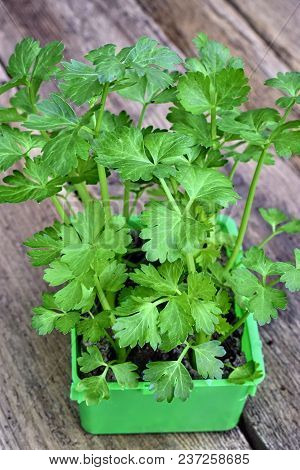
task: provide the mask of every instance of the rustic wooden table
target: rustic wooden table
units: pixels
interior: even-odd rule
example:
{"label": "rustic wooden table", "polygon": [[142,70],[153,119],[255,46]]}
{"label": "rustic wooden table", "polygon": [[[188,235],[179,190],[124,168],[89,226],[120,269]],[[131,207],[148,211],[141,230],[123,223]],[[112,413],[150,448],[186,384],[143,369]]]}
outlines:
{"label": "rustic wooden table", "polygon": [[[45,288],[40,270],[32,268],[26,258],[22,241],[51,221],[54,215],[52,208],[46,202],[39,205],[30,202],[19,206],[7,205],[1,207],[1,248],[0,297],[1,301],[0,392],[0,447],[6,449],[278,449],[299,448],[299,362],[300,352],[298,311],[300,306],[299,297],[293,296],[288,309],[280,315],[281,319],[260,330],[263,339],[267,376],[254,399],[249,400],[239,426],[235,429],[226,433],[96,436],[85,434],[80,428],[75,404],[69,401],[70,370],[69,363],[69,338],[57,335],[38,337],[31,329],[31,308],[39,303],[40,292]],[[176,49],[183,55],[192,52],[191,38],[200,30],[228,45],[234,53],[244,57],[252,86],[251,105],[269,106],[276,95],[270,88],[263,88],[263,81],[281,71],[298,70],[299,35],[298,31],[300,4],[297,0],[243,0],[206,0],[83,0],[0,0],[0,80],[6,78],[4,67],[17,41],[28,34],[44,42],[59,38],[66,44],[66,57],[80,58],[83,53],[102,44],[112,42],[122,46],[132,43],[141,35],[149,35]],[[299,204],[299,166],[294,158],[293,162],[280,160],[275,167],[266,167],[263,172],[246,243],[259,241],[268,230],[259,218],[257,208],[266,204],[270,207],[279,207],[291,216],[296,216]],[[292,257],[292,248],[298,241],[293,237],[278,237],[270,244],[269,255],[280,260]],[[238,192],[243,195],[248,187],[253,169],[251,164],[245,165],[237,172],[235,180]],[[163,124],[162,113],[153,110],[148,115],[148,121],[158,126]],[[119,98],[110,100],[111,110],[120,109]],[[238,218],[242,209],[241,203],[231,212]],[[132,106],[132,114],[135,118],[138,110]]]}

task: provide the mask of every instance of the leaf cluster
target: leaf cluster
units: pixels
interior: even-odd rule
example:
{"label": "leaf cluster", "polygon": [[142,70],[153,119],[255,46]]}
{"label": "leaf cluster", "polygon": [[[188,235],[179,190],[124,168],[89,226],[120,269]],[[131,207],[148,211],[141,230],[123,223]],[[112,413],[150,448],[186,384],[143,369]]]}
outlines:
{"label": "leaf cluster", "polygon": [[[109,398],[109,377],[113,377],[122,388],[136,387],[140,379],[148,382],[158,401],[186,400],[192,389],[191,366],[199,379],[222,379],[225,363],[224,340],[237,329],[231,318],[235,301],[261,325],[268,323],[287,307],[287,298],[283,286],[293,292],[300,289],[300,249],[295,249],[295,263],[272,261],[264,252],[265,245],[275,236],[300,232],[300,221],[274,208],[260,209],[261,218],[270,225],[270,232],[266,239],[243,254],[240,250],[244,235],[241,227],[237,237],[230,232],[223,209],[237,203],[240,197],[234,186],[234,170],[252,160],[259,168],[299,153],[299,120],[288,120],[289,113],[299,102],[300,76],[298,72],[281,73],[264,83],[284,94],[276,102],[277,108],[244,109],[250,89],[241,58],[231,56],[229,49],[201,33],[195,38],[196,56],[183,60],[174,52],[153,39],[142,37],[133,45],[119,50],[111,43],[88,52],[83,61],[63,59],[63,45],[56,40],[42,47],[37,40],[27,38],[18,43],[8,63],[7,71],[10,79],[0,86],[0,94],[15,90],[8,108],[0,108],[0,168],[4,175],[0,189],[0,203],[51,200],[60,219],[25,241],[33,266],[43,266],[45,279],[52,291],[42,296],[42,304],[34,309],[32,326],[41,336],[57,330],[65,335],[75,328],[82,341],[78,363],[82,377],[77,387],[89,406]],[[150,105],[156,106],[168,103],[167,128],[143,127],[143,118]],[[250,361],[230,373],[229,381],[238,384],[258,380],[262,377],[258,365]],[[123,99],[125,108],[129,99],[141,108],[137,124],[126,110],[117,115],[107,110],[107,101],[115,92]],[[139,347],[159,351],[168,359],[150,361],[142,372],[134,361]],[[122,214],[113,210],[113,202],[120,197],[112,192],[107,180],[114,174],[118,175],[124,192]],[[48,80],[55,80],[58,91],[45,95],[42,87]],[[70,202],[78,197],[80,208],[77,212]],[[111,352],[109,359],[103,353],[104,345],[109,345]],[[147,202],[139,212],[141,196]]]}

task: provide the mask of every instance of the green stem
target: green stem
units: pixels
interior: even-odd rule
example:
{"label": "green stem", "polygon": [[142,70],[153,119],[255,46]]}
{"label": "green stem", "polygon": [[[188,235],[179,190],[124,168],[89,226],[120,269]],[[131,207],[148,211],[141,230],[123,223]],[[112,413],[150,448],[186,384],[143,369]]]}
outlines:
{"label": "green stem", "polygon": [[213,106],[211,109],[211,136],[213,143],[213,148],[215,148],[216,141],[217,137],[216,128],[216,106]]}
{"label": "green stem", "polygon": [[95,283],[99,300],[104,310],[111,310],[111,307],[100,284],[98,277],[95,274],[94,279]]}
{"label": "green stem", "polygon": [[[29,97],[32,108],[34,112],[34,113],[38,114],[38,111],[36,105],[36,95],[33,88],[33,84],[31,82],[28,86]],[[41,129],[40,134],[47,140],[51,139],[50,138],[50,137],[46,131],[42,130]]]}
{"label": "green stem", "polygon": [[[97,164],[101,193],[102,199],[105,215],[107,220],[111,217],[110,200],[105,168],[102,164]],[[103,119],[105,107],[106,100],[108,95],[109,88],[109,84],[107,82],[103,88],[100,107],[96,119],[95,134],[96,138],[99,135]]]}
{"label": "green stem", "polygon": [[116,344],[115,342],[106,330],[104,330],[105,337],[106,337],[108,341],[111,345],[117,354],[119,353],[119,348]]}
{"label": "green stem", "polygon": [[239,164],[239,160],[235,160],[234,164],[233,165],[229,174],[229,179],[232,181],[238,165]]}
{"label": "green stem", "polygon": [[232,327],[227,334],[226,334],[219,338],[219,341],[222,343],[238,329],[246,320],[250,313],[250,311],[246,311],[237,321]]}
{"label": "green stem", "polygon": [[272,233],[263,240],[258,246],[258,248],[262,248],[271,240],[279,233],[275,231],[275,232]]}
{"label": "green stem", "polygon": [[163,178],[159,178],[159,180],[170,203],[173,208],[180,216],[182,215],[180,209],[177,204],[171,193],[167,184]]}
{"label": "green stem", "polygon": [[63,223],[67,224],[65,225],[70,225],[70,221],[68,216],[64,210],[57,197],[58,196],[51,196],[51,201],[53,204],[55,208]]}
{"label": "green stem", "polygon": [[166,298],[162,298],[157,300],[158,301],[153,302],[153,305],[157,306],[161,304],[169,301],[170,300],[167,296]]}
{"label": "green stem", "polygon": [[187,353],[190,348],[191,347],[189,343],[188,344],[187,342],[185,347],[181,353],[177,360],[177,362],[181,362]]}
{"label": "green stem", "polygon": [[186,261],[189,273],[195,273],[196,271],[194,258],[192,254],[190,253],[186,255]]}
{"label": "green stem", "polygon": [[279,121],[276,127],[272,132],[267,143],[263,148],[260,156],[253,176],[244,210],[241,223],[239,230],[238,236],[236,242],[233,252],[225,268],[225,272],[228,272],[233,266],[241,248],[247,228],[248,223],[251,212],[253,202],[255,195],[257,185],[264,161],[264,158],[268,149],[271,144],[274,137],[278,131],[279,128],[286,119],[295,103],[296,97],[286,109],[285,113],[283,115]]}
{"label": "green stem", "polygon": [[196,335],[196,344],[201,344],[205,342],[207,342],[207,336],[202,329],[201,331],[199,331]]}
{"label": "green stem", "polygon": [[133,202],[130,210],[130,214],[128,215],[132,215],[134,212],[138,202],[140,196],[140,192],[137,192],[135,195],[134,200]]}
{"label": "green stem", "polygon": [[129,213],[130,195],[130,181],[125,181],[124,183],[124,187],[123,206],[123,216],[127,218],[129,217]]}
{"label": "green stem", "polygon": [[142,125],[145,115],[145,113],[147,109],[147,107],[149,103],[145,103],[142,108],[138,121],[137,126],[138,129],[141,129]]}
{"label": "green stem", "polygon": [[186,213],[188,214],[192,205],[194,201],[194,199],[190,199],[185,208],[185,213]]}
{"label": "green stem", "polygon": [[96,118],[95,135],[98,136],[100,132],[101,127],[104,113],[106,100],[108,95],[109,89],[109,83],[104,84],[104,85],[102,94],[100,107]]}
{"label": "green stem", "polygon": [[267,152],[268,146],[265,146],[262,151],[260,156],[253,176],[245,206],[237,238],[234,249],[224,271],[228,272],[233,266],[240,251],[244,238],[246,232],[249,219],[251,212],[253,202],[255,195],[257,185],[259,178],[263,165],[266,152]]}
{"label": "green stem", "polygon": [[172,176],[171,175],[170,180],[171,184],[174,195],[176,195],[178,191],[178,184],[174,177]]}
{"label": "green stem", "polygon": [[75,188],[83,204],[86,206],[92,201],[92,198],[84,182],[73,185]]}
{"label": "green stem", "polygon": [[97,164],[99,178],[101,193],[102,201],[106,220],[110,219],[111,216],[110,199],[107,180],[105,167],[99,164]]}

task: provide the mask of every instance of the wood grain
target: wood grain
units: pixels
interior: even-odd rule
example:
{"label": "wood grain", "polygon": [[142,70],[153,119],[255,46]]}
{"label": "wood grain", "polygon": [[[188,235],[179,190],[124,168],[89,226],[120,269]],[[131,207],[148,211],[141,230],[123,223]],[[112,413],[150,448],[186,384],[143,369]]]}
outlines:
{"label": "wood grain", "polygon": [[[1,325],[5,336],[0,347],[1,374],[0,393],[0,444],[1,448],[42,449],[210,449],[226,449],[247,448],[251,445],[260,448],[299,448],[297,392],[300,380],[296,359],[299,355],[299,344],[296,333],[299,328],[299,321],[296,317],[300,302],[294,296],[289,308],[278,321],[261,329],[264,342],[268,378],[259,389],[256,397],[250,400],[245,411],[242,427],[226,433],[177,434],[121,436],[91,436],[84,433],[79,427],[76,405],[70,402],[68,396],[70,379],[68,338],[61,336],[37,337],[30,327],[30,309],[39,302],[41,290],[45,288],[40,271],[31,267],[25,257],[25,251],[21,244],[22,240],[51,221],[53,217],[53,211],[49,204],[26,203],[18,206],[2,206],[0,223],[1,245],[0,261],[3,269],[0,276]],[[179,0],[143,0],[109,0],[67,0],[63,2],[34,0],[0,2],[0,64],[6,62],[16,43],[22,36],[33,35],[44,43],[53,39],[62,39],[66,45],[66,57],[81,58],[83,53],[104,43],[113,42],[123,46],[131,43],[144,34],[157,38],[162,42],[178,49],[182,54],[191,53],[190,39],[200,30],[231,46],[232,52],[244,56],[255,92],[252,96],[252,104],[269,105],[277,93],[261,85],[265,78],[292,67],[297,57],[296,48],[291,48],[289,57],[284,60],[275,45],[280,44],[281,51],[289,50],[289,41],[295,41],[296,32],[288,33],[289,21],[282,27],[297,2],[289,0],[280,14],[272,14],[267,29],[265,18],[256,21],[254,4],[261,0],[234,3],[221,0],[204,2],[189,0],[189,8]],[[266,167],[263,172],[246,243],[254,243],[264,238],[267,228],[260,220],[257,209],[261,206],[278,207],[294,216],[299,216],[299,177],[293,168],[281,160],[276,167]],[[293,237],[281,237],[270,243],[269,254],[279,260],[292,257],[292,248],[298,241]],[[239,168],[235,180],[237,191],[245,196],[254,166],[247,163]],[[159,127],[164,125],[165,107],[151,107],[145,121]],[[116,112],[125,104],[120,97],[115,96],[110,99],[109,107]],[[140,106],[126,102],[128,110],[136,120]],[[240,202],[230,213],[239,218],[243,207]],[[270,40],[276,36],[276,40],[270,48]]]}

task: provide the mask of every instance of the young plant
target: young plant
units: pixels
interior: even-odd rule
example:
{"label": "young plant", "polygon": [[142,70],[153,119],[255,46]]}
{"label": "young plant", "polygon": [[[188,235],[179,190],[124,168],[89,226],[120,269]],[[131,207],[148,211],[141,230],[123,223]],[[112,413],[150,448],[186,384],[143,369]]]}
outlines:
{"label": "young plant", "polygon": [[[274,262],[265,255],[264,246],[278,234],[300,232],[300,222],[273,208],[260,209],[261,217],[271,225],[270,236],[242,254],[242,247],[260,174],[264,166],[273,163],[274,153],[286,159],[300,151],[299,120],[287,120],[295,105],[299,103],[300,74],[296,72],[280,73],[265,83],[285,94],[275,102],[281,110],[264,108],[245,111],[240,108],[247,100],[250,89],[241,58],[232,57],[226,47],[200,34],[194,40],[198,55],[183,62],[176,53],[147,37],[142,37],[132,46],[117,51],[115,45],[109,44],[88,52],[85,63],[75,60],[63,61],[63,45],[55,41],[43,47],[34,39],[26,38],[17,45],[6,69],[11,79],[0,87],[0,94],[18,88],[10,100],[11,106],[0,110],[0,167],[4,172],[18,162],[18,169],[3,178],[0,193],[1,203],[20,203],[30,199],[38,202],[50,198],[60,219],[27,240],[28,253],[34,266],[45,266],[44,280],[56,289],[44,294],[41,306],[34,308],[33,326],[42,336],[56,329],[66,335],[75,327],[81,342],[81,356],[78,361],[82,377],[77,389],[83,392],[87,404],[96,404],[109,397],[108,380],[116,380],[121,387],[135,387],[139,379],[149,382],[157,400],[187,399],[193,387],[191,369],[198,378],[221,379],[223,374],[226,341],[245,321],[250,313],[260,325],[268,324],[288,302],[282,285],[293,292],[300,289],[300,249],[295,249],[295,263]],[[228,234],[222,210],[240,199],[232,184],[235,169],[253,159],[256,166],[249,189],[237,237]],[[125,110],[116,116],[106,109],[107,100],[112,93],[140,103],[140,116],[136,125]],[[142,128],[147,108],[161,103],[170,103],[167,119],[171,124],[171,129]],[[261,373],[252,361],[232,370],[228,380],[238,383],[257,378]],[[123,186],[123,214],[114,213],[112,204],[116,196],[108,186],[108,176],[116,171]],[[41,99],[40,89],[48,80],[54,80],[59,90]],[[83,207],[77,213],[68,200],[74,193]],[[136,213],[142,194],[147,194],[148,203],[140,214]],[[139,357],[145,353],[148,358],[147,366],[142,372]],[[242,315],[234,319],[234,301],[242,308]],[[176,69],[179,64],[186,70],[183,74]]]}

